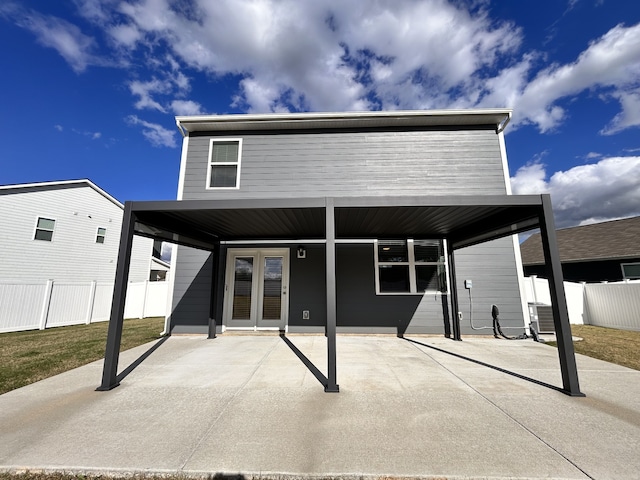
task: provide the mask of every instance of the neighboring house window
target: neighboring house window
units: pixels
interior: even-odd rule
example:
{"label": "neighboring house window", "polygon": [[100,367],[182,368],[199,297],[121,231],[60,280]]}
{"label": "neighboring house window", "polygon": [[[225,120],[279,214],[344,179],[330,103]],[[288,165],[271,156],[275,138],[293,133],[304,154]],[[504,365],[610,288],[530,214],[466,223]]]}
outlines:
{"label": "neighboring house window", "polygon": [[623,278],[631,280],[640,279],[640,263],[623,263],[621,265],[623,273]]}
{"label": "neighboring house window", "polygon": [[242,143],[242,139],[211,139],[210,144],[208,169],[207,180],[207,188],[211,189],[232,188],[239,188],[241,151]]}
{"label": "neighboring house window", "polygon": [[447,292],[446,257],[444,253],[444,242],[440,240],[410,240],[377,240],[375,245],[376,289],[376,294],[422,294],[426,292]]}
{"label": "neighboring house window", "polygon": [[41,217],[38,217],[34,238],[37,240],[52,241],[53,234],[55,225],[55,220]]}
{"label": "neighboring house window", "polygon": [[97,232],[96,239],[96,243],[104,244],[105,242],[106,232],[106,228],[98,227]]}

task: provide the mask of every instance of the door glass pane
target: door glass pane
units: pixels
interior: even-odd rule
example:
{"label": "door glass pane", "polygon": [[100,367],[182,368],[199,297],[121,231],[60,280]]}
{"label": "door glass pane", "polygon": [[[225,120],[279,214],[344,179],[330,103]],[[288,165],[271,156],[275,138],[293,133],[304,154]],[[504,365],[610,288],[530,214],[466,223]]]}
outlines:
{"label": "door glass pane", "polygon": [[252,284],[253,274],[253,257],[235,257],[234,290],[232,319],[237,320],[249,320],[251,316]]}
{"label": "door glass pane", "polygon": [[283,257],[265,257],[264,270],[264,287],[262,320],[281,320],[281,309],[282,303],[281,299],[282,291],[282,281],[283,261]]}

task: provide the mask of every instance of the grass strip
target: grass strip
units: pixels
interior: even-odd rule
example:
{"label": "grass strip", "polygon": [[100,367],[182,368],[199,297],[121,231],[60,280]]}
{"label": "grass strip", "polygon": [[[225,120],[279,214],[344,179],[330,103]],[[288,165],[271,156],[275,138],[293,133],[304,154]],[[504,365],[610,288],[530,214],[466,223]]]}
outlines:
{"label": "grass strip", "polygon": [[[583,339],[579,341],[574,341],[574,346],[575,352],[583,355],[613,363],[637,370],[640,370],[640,332],[607,328],[588,325],[571,325],[572,335]],[[549,345],[557,346],[557,342],[548,342]]]}
{"label": "grass strip", "polygon": [[[89,363],[104,357],[107,334],[108,322],[101,322],[93,324],[58,327],[45,330],[39,330],[5,333],[0,334],[0,394],[4,393]],[[152,317],[154,318],[124,320],[121,350],[126,350],[159,338],[164,326],[164,317]]]}

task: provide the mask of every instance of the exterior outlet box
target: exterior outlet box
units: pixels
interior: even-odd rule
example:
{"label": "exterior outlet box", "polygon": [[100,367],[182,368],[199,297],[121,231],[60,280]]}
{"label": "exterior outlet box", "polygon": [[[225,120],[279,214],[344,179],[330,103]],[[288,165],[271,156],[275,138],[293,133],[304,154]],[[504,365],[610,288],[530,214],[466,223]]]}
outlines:
{"label": "exterior outlet box", "polygon": [[309,320],[310,318],[310,311],[308,310],[304,310],[302,313],[302,319],[305,320]]}
{"label": "exterior outlet box", "polygon": [[465,280],[464,283],[465,289],[471,289],[472,287],[472,280]]}

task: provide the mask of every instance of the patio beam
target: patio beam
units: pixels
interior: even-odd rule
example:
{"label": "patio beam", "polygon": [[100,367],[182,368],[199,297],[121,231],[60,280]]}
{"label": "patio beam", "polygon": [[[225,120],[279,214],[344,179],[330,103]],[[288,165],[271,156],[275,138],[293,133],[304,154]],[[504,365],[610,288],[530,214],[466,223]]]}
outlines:
{"label": "patio beam", "polygon": [[126,202],[124,208],[114,288],[105,354],[102,379],[102,383],[96,390],[101,391],[108,391],[118,386],[117,373],[123,324],[126,296],[134,231],[136,218],[132,211],[132,202]]}
{"label": "patio beam", "polygon": [[542,243],[550,292],[553,317],[563,384],[563,392],[572,396],[585,396],[580,391],[576,363],[563,280],[562,268],[557,243],[555,226],[550,195],[541,195],[542,205],[540,212],[540,223]]}
{"label": "patio beam", "polygon": [[337,383],[336,346],[336,325],[337,311],[336,288],[336,252],[335,229],[335,211],[333,198],[327,198],[325,214],[326,222],[326,297],[327,304],[326,321],[327,352],[328,356],[328,366],[327,383],[325,386],[325,392],[339,392],[339,387]]}

